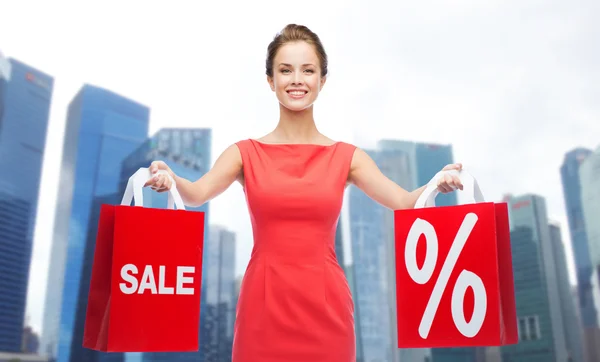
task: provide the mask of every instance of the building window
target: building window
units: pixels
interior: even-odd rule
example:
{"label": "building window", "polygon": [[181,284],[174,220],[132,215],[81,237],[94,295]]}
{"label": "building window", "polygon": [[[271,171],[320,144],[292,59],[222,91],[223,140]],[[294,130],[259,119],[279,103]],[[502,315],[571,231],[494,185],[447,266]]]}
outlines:
{"label": "building window", "polygon": [[539,316],[535,315],[535,316],[518,317],[518,328],[519,340],[524,341],[533,340],[537,340],[541,339],[541,331],[539,323]]}
{"label": "building window", "polygon": [[541,339],[541,333],[539,323],[539,318],[536,314],[536,316],[529,316],[528,319],[528,330],[530,335],[530,339],[533,340],[537,340]]}
{"label": "building window", "polygon": [[520,317],[519,319],[518,317],[518,330],[519,340],[525,341],[528,337],[527,328],[527,326],[525,322],[525,318]]}

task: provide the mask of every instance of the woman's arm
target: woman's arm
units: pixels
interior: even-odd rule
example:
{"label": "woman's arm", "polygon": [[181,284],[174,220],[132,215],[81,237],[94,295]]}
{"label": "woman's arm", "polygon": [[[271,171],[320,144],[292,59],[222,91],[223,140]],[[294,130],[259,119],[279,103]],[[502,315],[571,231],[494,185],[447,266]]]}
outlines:
{"label": "woman's arm", "polygon": [[[174,180],[185,205],[191,207],[198,207],[211,200],[223,192],[237,179],[241,176],[242,166],[242,160],[239,148],[235,144],[230,146],[219,156],[214,165],[208,172],[199,179],[193,182],[177,175],[162,161],[153,161],[150,167],[150,171],[154,174],[159,170],[166,170]],[[170,180],[162,174],[153,176],[144,186],[150,186],[158,192],[164,192],[169,190],[171,186]]]}
{"label": "woman's arm", "polygon": [[[349,177],[349,181],[364,192],[368,196],[383,206],[392,210],[407,209],[412,209],[420,195],[424,191],[426,186],[423,186],[413,191],[407,191],[395,183],[383,174],[376,164],[368,154],[362,150],[357,148],[354,153],[351,165]],[[457,188],[462,190],[462,184],[459,178],[455,176],[446,175],[438,181],[438,190],[443,193],[447,193],[452,191]],[[454,169],[459,170],[463,167],[459,164],[450,164],[443,168],[444,171]]]}

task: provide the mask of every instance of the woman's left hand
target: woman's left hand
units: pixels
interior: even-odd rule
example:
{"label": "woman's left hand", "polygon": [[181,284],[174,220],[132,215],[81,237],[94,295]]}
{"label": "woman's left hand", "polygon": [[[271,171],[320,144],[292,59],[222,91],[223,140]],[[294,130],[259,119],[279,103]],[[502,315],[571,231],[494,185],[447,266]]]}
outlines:
{"label": "woman's left hand", "polygon": [[[462,190],[463,188],[462,182],[458,176],[447,173],[442,173],[437,181],[437,188],[440,193],[448,193],[458,189]],[[444,167],[441,171],[448,171],[453,170],[462,171],[462,164],[458,163],[453,163],[455,164],[450,164]]]}

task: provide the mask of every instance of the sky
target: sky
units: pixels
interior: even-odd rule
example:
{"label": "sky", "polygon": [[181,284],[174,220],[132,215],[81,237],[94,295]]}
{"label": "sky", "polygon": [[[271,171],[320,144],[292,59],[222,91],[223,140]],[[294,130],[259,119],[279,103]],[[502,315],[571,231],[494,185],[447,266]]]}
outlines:
{"label": "sky", "polygon": [[[193,2],[115,1],[22,1],[0,2],[0,51],[54,76],[55,82],[41,186],[27,305],[28,322],[39,332],[41,326],[46,285],[60,167],[62,140],[68,103],[84,83],[100,86],[150,106],[151,134],[164,127],[209,127],[213,129],[213,161],[227,146],[241,139],[259,137],[274,129],[278,118],[277,100],[268,87],[264,73],[266,49],[273,36],[288,23],[305,24],[321,37],[329,56],[329,78],[314,108],[318,128],[329,137],[369,149],[382,137],[453,145],[455,159],[477,178],[487,201],[499,201],[504,194],[536,193],[546,198],[549,218],[561,225],[573,282],[573,268],[559,170],[565,152],[577,146],[596,148],[600,143],[600,47],[599,1],[589,0],[530,0],[382,1],[333,0],[328,2],[232,1]],[[237,274],[242,274],[253,246],[250,222],[241,188],[236,184],[211,203],[211,223],[223,225],[238,233]]]}

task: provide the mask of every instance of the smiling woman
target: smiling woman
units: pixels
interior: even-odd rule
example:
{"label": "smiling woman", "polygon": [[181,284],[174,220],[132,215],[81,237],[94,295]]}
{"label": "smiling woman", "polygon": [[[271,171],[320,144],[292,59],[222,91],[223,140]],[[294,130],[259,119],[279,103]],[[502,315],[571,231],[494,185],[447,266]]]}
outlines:
{"label": "smiling woman", "polygon": [[268,47],[266,66],[267,79],[271,88],[276,94],[281,106],[293,111],[300,111],[311,107],[325,83],[327,74],[327,55],[318,36],[306,27],[292,24],[287,26],[274,40]]}
{"label": "smiling woman", "polygon": [[[285,27],[268,46],[266,72],[268,84],[278,99],[280,114],[278,124],[272,132],[259,139],[246,139],[233,144],[221,154],[210,171],[197,181],[191,182],[174,174],[164,162],[156,161],[150,166],[154,176],[145,184],[160,192],[169,191],[174,181],[186,206],[200,206],[223,192],[237,179],[244,188],[254,234],[254,247],[241,287],[237,308],[232,356],[232,362],[352,362],[356,360],[355,347],[353,301],[344,273],[337,260],[334,243],[337,224],[346,186],[351,182],[382,205],[391,209],[413,208],[424,187],[409,193],[384,176],[370,157],[365,152],[350,144],[333,140],[318,132],[313,115],[314,104],[325,84],[327,72],[327,56],[318,36],[304,26],[291,24]],[[439,192],[447,192],[462,187],[459,179],[442,172],[437,180]],[[166,170],[172,178],[159,174],[157,170]],[[460,165],[449,165],[445,169],[460,169]]]}

